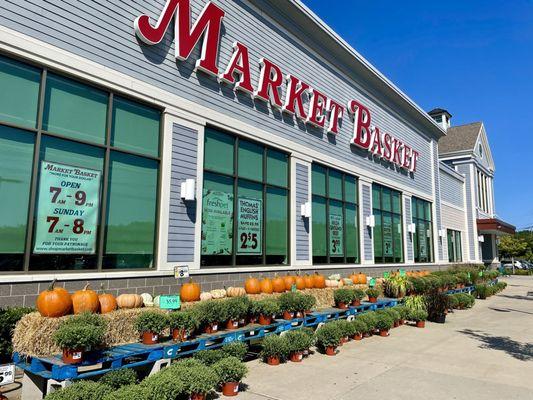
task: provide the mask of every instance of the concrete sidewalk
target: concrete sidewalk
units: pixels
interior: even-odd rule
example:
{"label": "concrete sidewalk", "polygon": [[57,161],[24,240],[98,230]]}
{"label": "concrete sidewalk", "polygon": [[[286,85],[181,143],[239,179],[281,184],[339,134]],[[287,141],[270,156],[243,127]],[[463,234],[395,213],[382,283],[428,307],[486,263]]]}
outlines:
{"label": "concrete sidewalk", "polygon": [[427,400],[452,399],[484,400],[491,399],[533,399],[533,276],[504,278],[509,285],[505,291],[487,300],[478,300],[472,310],[457,311],[449,315],[445,325],[429,323],[422,329],[406,326],[393,329],[389,338],[374,337],[344,345],[337,356],[330,357],[317,353],[300,364],[287,363],[278,367],[272,367],[258,361],[249,362],[250,373],[245,382],[249,388],[237,398],[243,400],[354,399],[423,399]]}

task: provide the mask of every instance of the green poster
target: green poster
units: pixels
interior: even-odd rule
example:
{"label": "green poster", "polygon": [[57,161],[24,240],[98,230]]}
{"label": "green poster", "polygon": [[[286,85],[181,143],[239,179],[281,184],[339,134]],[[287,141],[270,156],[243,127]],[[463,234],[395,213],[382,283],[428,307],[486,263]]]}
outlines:
{"label": "green poster", "polygon": [[392,221],[391,218],[383,218],[383,233],[384,255],[387,256],[392,256],[393,254],[393,249],[392,245],[393,241]]}
{"label": "green poster", "polygon": [[427,257],[427,236],[426,227],[424,223],[419,223],[419,228],[418,226],[419,232],[419,249],[420,257]]}
{"label": "green poster", "polygon": [[343,219],[342,215],[330,214],[329,217],[329,244],[330,242],[329,251],[331,256],[344,256],[343,247]]}
{"label": "green poster", "polygon": [[384,272],[383,275],[384,278],[387,279],[390,277],[390,272]]}
{"label": "green poster", "polygon": [[406,271],[404,269],[400,269],[399,272],[401,277],[405,277],[406,275]]}
{"label": "green poster", "polygon": [[232,255],[233,226],[233,194],[219,191],[204,190],[202,208],[202,240],[201,255]]}
{"label": "green poster", "polygon": [[237,254],[249,254],[262,255],[262,221],[263,217],[262,212],[262,201],[263,200],[243,197],[239,197],[237,204],[237,227],[238,247]]}
{"label": "green poster", "polygon": [[44,161],[41,165],[38,199],[34,253],[41,254],[53,253],[70,254],[94,254],[96,250],[96,243],[98,222],[100,191],[101,171],[93,170]]}

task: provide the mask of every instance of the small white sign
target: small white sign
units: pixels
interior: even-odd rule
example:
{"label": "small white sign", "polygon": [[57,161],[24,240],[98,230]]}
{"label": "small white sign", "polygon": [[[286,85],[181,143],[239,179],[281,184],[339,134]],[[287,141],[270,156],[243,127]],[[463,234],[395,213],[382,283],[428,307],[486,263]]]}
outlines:
{"label": "small white sign", "polygon": [[0,368],[0,386],[6,385],[14,383],[15,379],[15,365],[13,364],[9,364],[7,365],[1,365]]}
{"label": "small white sign", "polygon": [[174,269],[176,279],[188,278],[189,276],[189,267],[187,266],[176,266]]}

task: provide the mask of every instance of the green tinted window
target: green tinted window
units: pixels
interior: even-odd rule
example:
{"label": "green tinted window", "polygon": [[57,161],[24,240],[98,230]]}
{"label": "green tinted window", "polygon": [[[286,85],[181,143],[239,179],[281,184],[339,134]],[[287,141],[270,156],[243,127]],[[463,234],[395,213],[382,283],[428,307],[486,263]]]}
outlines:
{"label": "green tinted window", "polygon": [[345,175],[345,201],[351,203],[357,203],[357,185],[355,177],[349,176],[350,175]]}
{"label": "green tinted window", "polygon": [[373,208],[377,209],[381,209],[381,190],[379,186],[373,185],[372,190],[372,204]]}
{"label": "green tinted window", "polygon": [[327,256],[326,244],[327,246],[326,227],[326,200],[323,198],[314,196],[312,204],[312,225],[313,233],[312,237],[313,245],[313,256]]}
{"label": "green tinted window", "polygon": [[359,248],[357,217],[357,209],[355,205],[351,204],[347,204],[345,209],[346,221],[346,253],[347,257],[355,258],[354,259],[349,262],[358,262]]}
{"label": "green tinted window", "polygon": [[287,218],[288,220],[287,197],[287,191],[283,189],[269,187],[267,190],[266,202],[267,200],[266,217],[266,251],[267,255],[280,256],[280,263],[286,262],[287,252],[288,231]]}
{"label": "green tinted window", "polygon": [[212,130],[207,129],[205,135],[204,164],[205,169],[228,174],[233,174],[234,170],[234,146],[235,140],[232,136]]}
{"label": "green tinted window", "polygon": [[330,169],[329,172],[329,197],[332,198],[342,200],[343,198],[342,191],[343,193],[342,186],[342,173]]}
{"label": "green tinted window", "polygon": [[239,177],[246,178],[262,182],[263,180],[263,156],[264,148],[254,143],[242,140],[239,141],[238,158],[238,173]]}
{"label": "green tinted window", "polygon": [[393,191],[392,194],[392,200],[393,208],[392,212],[400,214],[401,212],[401,208],[400,193],[395,191]]}
{"label": "green tinted window", "polygon": [[374,183],[373,188],[373,213],[377,222],[373,230],[375,263],[384,263],[403,262],[403,238],[402,217],[401,196],[400,192],[391,189]]}
{"label": "green tinted window", "polygon": [[113,120],[111,142],[112,146],[133,152],[147,155],[155,157],[159,156],[159,135],[160,111],[145,106],[116,96],[113,100]]}
{"label": "green tinted window", "polygon": [[46,95],[43,119],[43,129],[55,133],[67,136],[67,137],[101,144],[105,142],[108,94],[95,88],[49,73],[46,84]]}
{"label": "green tinted window", "polygon": [[381,258],[383,255],[383,244],[382,225],[381,214],[379,213],[375,213],[375,226],[373,230],[374,242],[374,256],[377,258]]}
{"label": "green tinted window", "polygon": [[394,252],[395,262],[402,262],[403,252],[402,231],[402,227],[401,218],[397,215],[393,215],[393,232],[394,248]]}
{"label": "green tinted window", "polygon": [[107,224],[104,265],[105,268],[144,268],[153,266],[157,193],[158,162],[117,152],[112,152],[110,162],[108,203]]}
{"label": "green tinted window", "polygon": [[383,188],[382,191],[382,210],[387,211],[392,211],[392,207],[391,190],[387,188]]}
{"label": "green tinted window", "polygon": [[[4,126],[0,126],[0,205],[0,238],[0,250],[2,265],[1,270],[17,270],[22,268],[22,256],[24,252],[29,196],[33,158],[34,138],[33,134]],[[10,264],[4,261],[10,259]]]}
{"label": "green tinted window", "polygon": [[41,74],[40,70],[7,58],[0,57],[0,121],[6,122],[32,128],[36,127],[40,79]]}
{"label": "green tinted window", "polygon": [[288,158],[287,154],[286,154],[269,149],[267,151],[267,183],[274,185],[286,187],[288,186]]}
{"label": "green tinted window", "polygon": [[326,169],[313,163],[312,168],[312,193],[317,195],[326,196]]}
{"label": "green tinted window", "polygon": [[103,169],[103,164],[104,150],[99,148],[52,137],[44,136],[42,139],[42,144],[40,157],[42,161],[47,161],[102,171]]}
{"label": "green tinted window", "polygon": [[211,173],[206,172],[204,175],[204,191],[208,190],[213,191],[217,191],[233,195],[233,179],[229,177]]}

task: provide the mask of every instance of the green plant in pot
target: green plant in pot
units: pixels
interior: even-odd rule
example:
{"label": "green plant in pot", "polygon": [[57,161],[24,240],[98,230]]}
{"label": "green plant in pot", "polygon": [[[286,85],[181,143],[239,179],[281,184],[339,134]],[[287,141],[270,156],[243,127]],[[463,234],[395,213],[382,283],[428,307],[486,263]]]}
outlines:
{"label": "green plant in pot", "polygon": [[272,334],[263,339],[262,344],[261,342],[262,348],[260,355],[264,361],[265,361],[270,365],[279,365],[282,361],[286,359],[289,353],[288,343],[285,337],[280,336]]}
{"label": "green plant in pot", "polygon": [[154,344],[159,342],[159,337],[161,332],[169,325],[168,316],[160,312],[152,311],[146,311],[148,312],[143,312],[136,317],[134,325],[136,330],[141,334],[142,338],[142,343],[148,345]]}
{"label": "green plant in pot", "polygon": [[380,290],[376,288],[370,288],[366,290],[366,295],[368,296],[370,304],[371,303],[376,303],[378,298],[380,294]]}
{"label": "green plant in pot", "polygon": [[409,318],[410,320],[415,322],[417,327],[420,328],[424,328],[425,326],[425,322],[427,319],[428,315],[427,311],[423,310],[411,310],[409,314]]}
{"label": "green plant in pot", "polygon": [[205,333],[216,333],[219,329],[219,324],[224,320],[226,311],[225,300],[208,300],[200,302],[196,307],[195,305],[197,315],[199,316],[200,322],[204,329]]}
{"label": "green plant in pot", "polygon": [[407,307],[405,305],[401,304],[394,307],[393,307],[398,313],[400,317],[400,325],[402,325],[404,324],[406,319],[408,319],[408,315],[409,311]]}
{"label": "green plant in pot", "polygon": [[298,309],[300,305],[297,298],[298,293],[294,292],[287,292],[280,295],[278,299],[281,310],[283,314],[283,318],[286,320],[290,320],[294,318]]}
{"label": "green plant in pot", "polygon": [[445,323],[446,315],[448,310],[450,306],[450,297],[446,294],[442,292],[434,291],[426,295],[425,299],[428,315],[428,320],[439,323]]}
{"label": "green plant in pot", "polygon": [[228,300],[223,301],[224,307],[224,314],[220,319],[226,321],[226,329],[235,329],[239,327],[239,322],[245,319],[249,313],[250,305],[250,300],[245,296],[240,296],[227,299]]}
{"label": "green plant in pot", "polygon": [[240,382],[246,376],[248,369],[246,365],[242,361],[235,357],[229,356],[217,362],[213,365],[213,369],[218,377],[218,383],[222,388],[222,392],[224,396],[234,396],[238,394]]}
{"label": "green plant in pot", "polygon": [[349,321],[342,319],[343,320],[338,320],[330,323],[336,325],[341,335],[340,343],[339,345],[341,346],[345,343],[349,341],[349,339],[353,334],[353,329]]}
{"label": "green plant in pot", "polygon": [[311,310],[315,307],[316,303],[316,299],[313,295],[309,294],[302,294],[303,309],[306,314],[312,313],[311,312]]}
{"label": "green plant in pot", "polygon": [[483,300],[490,296],[490,288],[488,285],[484,284],[478,284],[474,286],[475,291],[476,292],[474,292],[479,299],[483,299]]}
{"label": "green plant in pot", "polygon": [[312,346],[314,341],[313,336],[310,336],[307,332],[300,330],[294,330],[292,331],[288,331],[284,336],[285,340],[286,338],[289,353],[289,357],[292,362],[301,362],[303,358],[305,352]]}
{"label": "green plant in pot", "polygon": [[406,298],[404,304],[407,308],[409,312],[416,310],[422,310],[426,311],[427,309],[425,302],[425,297],[420,295],[416,295],[414,296],[410,296]]}
{"label": "green plant in pot", "polygon": [[310,343],[308,348],[304,349],[303,353],[304,357],[309,355],[310,353],[310,348],[316,344],[316,340],[315,333],[313,329],[309,327],[304,327],[298,330],[307,336],[309,343]]}
{"label": "green plant in pot", "polygon": [[196,313],[191,311],[176,311],[168,314],[169,324],[170,328],[172,337],[174,341],[182,342],[187,340],[199,326],[198,318]]}
{"label": "green plant in pot", "polygon": [[400,324],[401,315],[400,314],[396,309],[392,308],[387,308],[382,311],[385,313],[392,319],[393,323],[393,327],[398,327]]}
{"label": "green plant in pot", "polygon": [[354,298],[354,294],[352,289],[345,288],[341,288],[334,291],[333,295],[336,307],[342,309],[347,309],[348,307],[352,302]]}
{"label": "green plant in pot", "polygon": [[336,355],[336,349],[340,344],[342,333],[337,325],[333,323],[328,323],[317,329],[315,334],[318,347],[323,350],[326,354],[331,356]]}
{"label": "green plant in pot", "polygon": [[360,289],[351,289],[353,293],[352,306],[359,306],[361,305],[361,301],[365,296],[365,291],[364,291]]}
{"label": "green plant in pot", "polygon": [[376,324],[377,318],[374,311],[366,312],[356,318],[364,322],[365,325],[367,330],[364,332],[364,336],[366,337],[370,336],[374,332]]}
{"label": "green plant in pot", "polygon": [[355,318],[354,320],[349,323],[352,325],[352,333],[353,331],[352,338],[354,340],[360,340],[363,338],[363,334],[368,330],[368,328],[365,322],[359,318]]}
{"label": "green plant in pot", "polygon": [[254,301],[251,306],[252,312],[259,316],[258,320],[259,324],[264,325],[270,325],[277,314],[280,314],[281,308],[278,300],[274,299],[263,299],[265,300]]}
{"label": "green plant in pot", "polygon": [[389,276],[389,277],[383,280],[383,290],[386,297],[398,298],[402,298],[406,295],[409,284],[408,280],[406,276],[402,276],[398,274],[398,275]]}
{"label": "green plant in pot", "polygon": [[183,366],[183,373],[179,375],[184,385],[185,391],[190,397],[191,400],[205,400],[207,394],[215,388],[219,380],[219,377],[213,368],[200,364],[196,364],[188,367]]}
{"label": "green plant in pot", "polygon": [[384,310],[383,311],[383,312],[380,311],[376,312],[377,317],[376,322],[375,328],[380,331],[379,332],[380,336],[384,337],[389,336],[389,330],[393,327],[394,323],[394,321],[390,314]]}
{"label": "green plant in pot", "polygon": [[105,322],[102,317],[96,316],[102,319],[103,323],[99,325],[81,321],[75,321],[76,316],[72,318],[70,322],[68,320],[62,323],[54,334],[54,341],[58,347],[62,348],[63,354],[62,359],[65,364],[74,364],[81,363],[84,357],[84,353],[100,346],[103,344],[105,333]]}

